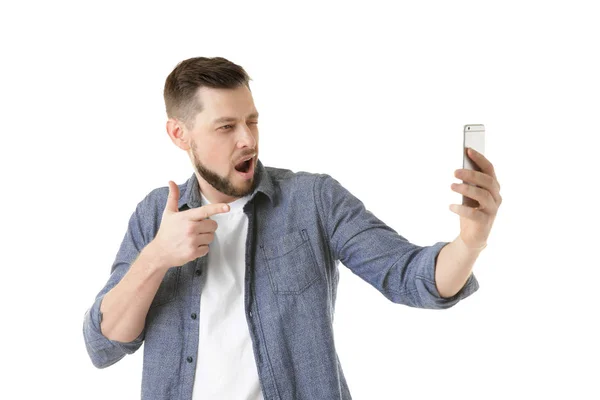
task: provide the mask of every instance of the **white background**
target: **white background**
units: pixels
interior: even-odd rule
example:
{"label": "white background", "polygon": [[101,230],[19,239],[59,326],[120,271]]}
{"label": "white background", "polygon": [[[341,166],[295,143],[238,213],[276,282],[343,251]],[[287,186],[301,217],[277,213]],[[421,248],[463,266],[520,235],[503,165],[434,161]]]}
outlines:
{"label": "white background", "polygon": [[453,308],[444,311],[415,309],[394,304],[342,265],[334,325],[337,350],[354,399],[599,399],[598,374],[598,222],[598,112],[600,108],[599,13],[592,3],[572,1],[420,1],[401,3],[370,1],[289,5],[284,3],[164,2],[160,5],[132,2],[34,2],[0,5],[2,133],[0,151],[2,182],[2,289],[0,293],[3,377],[0,398],[139,399],[143,349],[104,370],[94,368],[86,353],[82,333],[83,315],[103,286],[135,205],[151,190],[173,180],[180,185],[192,172],[190,160],[168,139],[162,91],[165,78],[180,60],[197,56],[222,56],[244,67],[250,76],[255,103],[260,113],[260,158],[264,165],[332,175],[362,201],[369,210],[408,239],[422,246],[455,239],[459,232],[459,219],[447,206],[462,200],[450,187],[455,169],[462,167],[462,126],[469,123],[486,124],[486,155],[496,168],[503,201],[487,246],[474,267],[481,289]]}

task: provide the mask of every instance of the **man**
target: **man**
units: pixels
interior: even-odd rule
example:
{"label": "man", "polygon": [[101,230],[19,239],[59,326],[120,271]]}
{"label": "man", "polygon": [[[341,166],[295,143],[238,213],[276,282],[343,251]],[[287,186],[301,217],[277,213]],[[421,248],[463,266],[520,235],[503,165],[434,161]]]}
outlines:
{"label": "man", "polygon": [[166,129],[174,144],[188,153],[195,172],[184,184],[154,189],[137,205],[111,269],[110,278],[85,316],[83,330],[87,351],[97,368],[110,366],[145,343],[142,388],[142,399],[351,399],[350,393],[335,348],[332,326],[340,261],[393,302],[419,308],[449,308],[479,289],[471,268],[487,241],[501,198],[492,164],[479,153],[468,154],[483,172],[459,170],[455,176],[480,187],[462,184],[453,189],[479,202],[478,209],[453,204],[450,209],[460,215],[460,235],[452,242],[440,242],[424,248],[410,243],[367,210],[363,204],[330,175],[299,172],[263,166],[258,157],[258,114],[244,69],[226,59],[197,57],[180,62],[166,79],[164,94],[168,118]]}

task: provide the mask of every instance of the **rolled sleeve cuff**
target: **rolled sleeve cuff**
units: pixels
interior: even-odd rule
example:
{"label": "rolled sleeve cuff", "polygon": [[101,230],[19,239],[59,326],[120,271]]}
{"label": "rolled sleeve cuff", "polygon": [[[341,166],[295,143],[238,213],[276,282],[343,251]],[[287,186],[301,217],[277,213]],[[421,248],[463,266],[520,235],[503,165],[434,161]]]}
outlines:
{"label": "rolled sleeve cuff", "polygon": [[417,290],[420,300],[422,308],[439,309],[444,309],[452,307],[461,300],[466,298],[475,292],[479,289],[479,284],[474,274],[472,272],[465,284],[454,296],[447,298],[441,296],[435,284],[435,270],[437,257],[442,248],[451,242],[438,242],[431,246],[426,247],[421,251],[425,252],[423,261],[420,265],[420,269],[416,276]]}
{"label": "rolled sleeve cuff", "polygon": [[144,329],[137,338],[130,342],[122,342],[109,339],[103,335],[100,328],[101,318],[100,306],[104,296],[97,298],[93,305],[85,314],[83,330],[86,343],[86,347],[93,364],[99,368],[103,368],[113,364],[121,359],[127,354],[131,354],[137,350],[141,345],[144,339]]}

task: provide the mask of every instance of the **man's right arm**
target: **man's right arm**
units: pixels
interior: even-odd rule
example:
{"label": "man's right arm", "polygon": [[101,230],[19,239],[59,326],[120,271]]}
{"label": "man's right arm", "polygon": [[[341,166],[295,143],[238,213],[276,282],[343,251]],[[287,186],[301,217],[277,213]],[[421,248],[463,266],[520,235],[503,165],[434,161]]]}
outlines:
{"label": "man's right arm", "polygon": [[146,315],[160,285],[168,269],[161,262],[152,241],[140,254],[119,283],[106,293],[100,305],[100,326],[101,332],[107,339],[122,342],[131,342],[140,336],[144,328]]}
{"label": "man's right arm", "polygon": [[145,323],[148,311],[166,273],[173,265],[178,266],[207,254],[218,224],[208,218],[213,214],[229,212],[229,205],[225,203],[216,203],[203,206],[196,209],[180,212],[178,206],[179,190],[175,182],[169,181],[169,194],[163,210],[160,224],[156,224],[158,208],[149,195],[137,205],[136,209],[129,219],[128,227],[112,267],[110,277],[107,283],[97,296],[93,306],[85,313],[83,330],[87,351],[94,365],[100,369],[113,364],[128,354],[135,352],[141,345],[145,335]]}
{"label": "man's right arm", "polygon": [[127,229],[111,269],[111,274],[103,289],[98,293],[93,304],[85,313],[83,324],[83,332],[86,348],[94,366],[104,368],[116,363],[126,355],[135,352],[143,343],[145,319],[152,301],[168,268],[164,268],[149,236],[149,231],[142,226],[142,221],[148,221],[151,208],[146,201],[141,201],[130,218]]}

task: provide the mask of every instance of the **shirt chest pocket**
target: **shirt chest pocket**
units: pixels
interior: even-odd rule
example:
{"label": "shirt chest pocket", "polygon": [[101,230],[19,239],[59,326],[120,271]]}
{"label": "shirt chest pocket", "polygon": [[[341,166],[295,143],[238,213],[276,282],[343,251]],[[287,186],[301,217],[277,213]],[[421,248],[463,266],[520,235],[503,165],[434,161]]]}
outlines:
{"label": "shirt chest pocket", "polygon": [[278,294],[299,294],[305,290],[315,282],[320,277],[315,257],[306,230],[304,229],[290,232],[268,243],[259,246],[266,263],[273,291]]}

